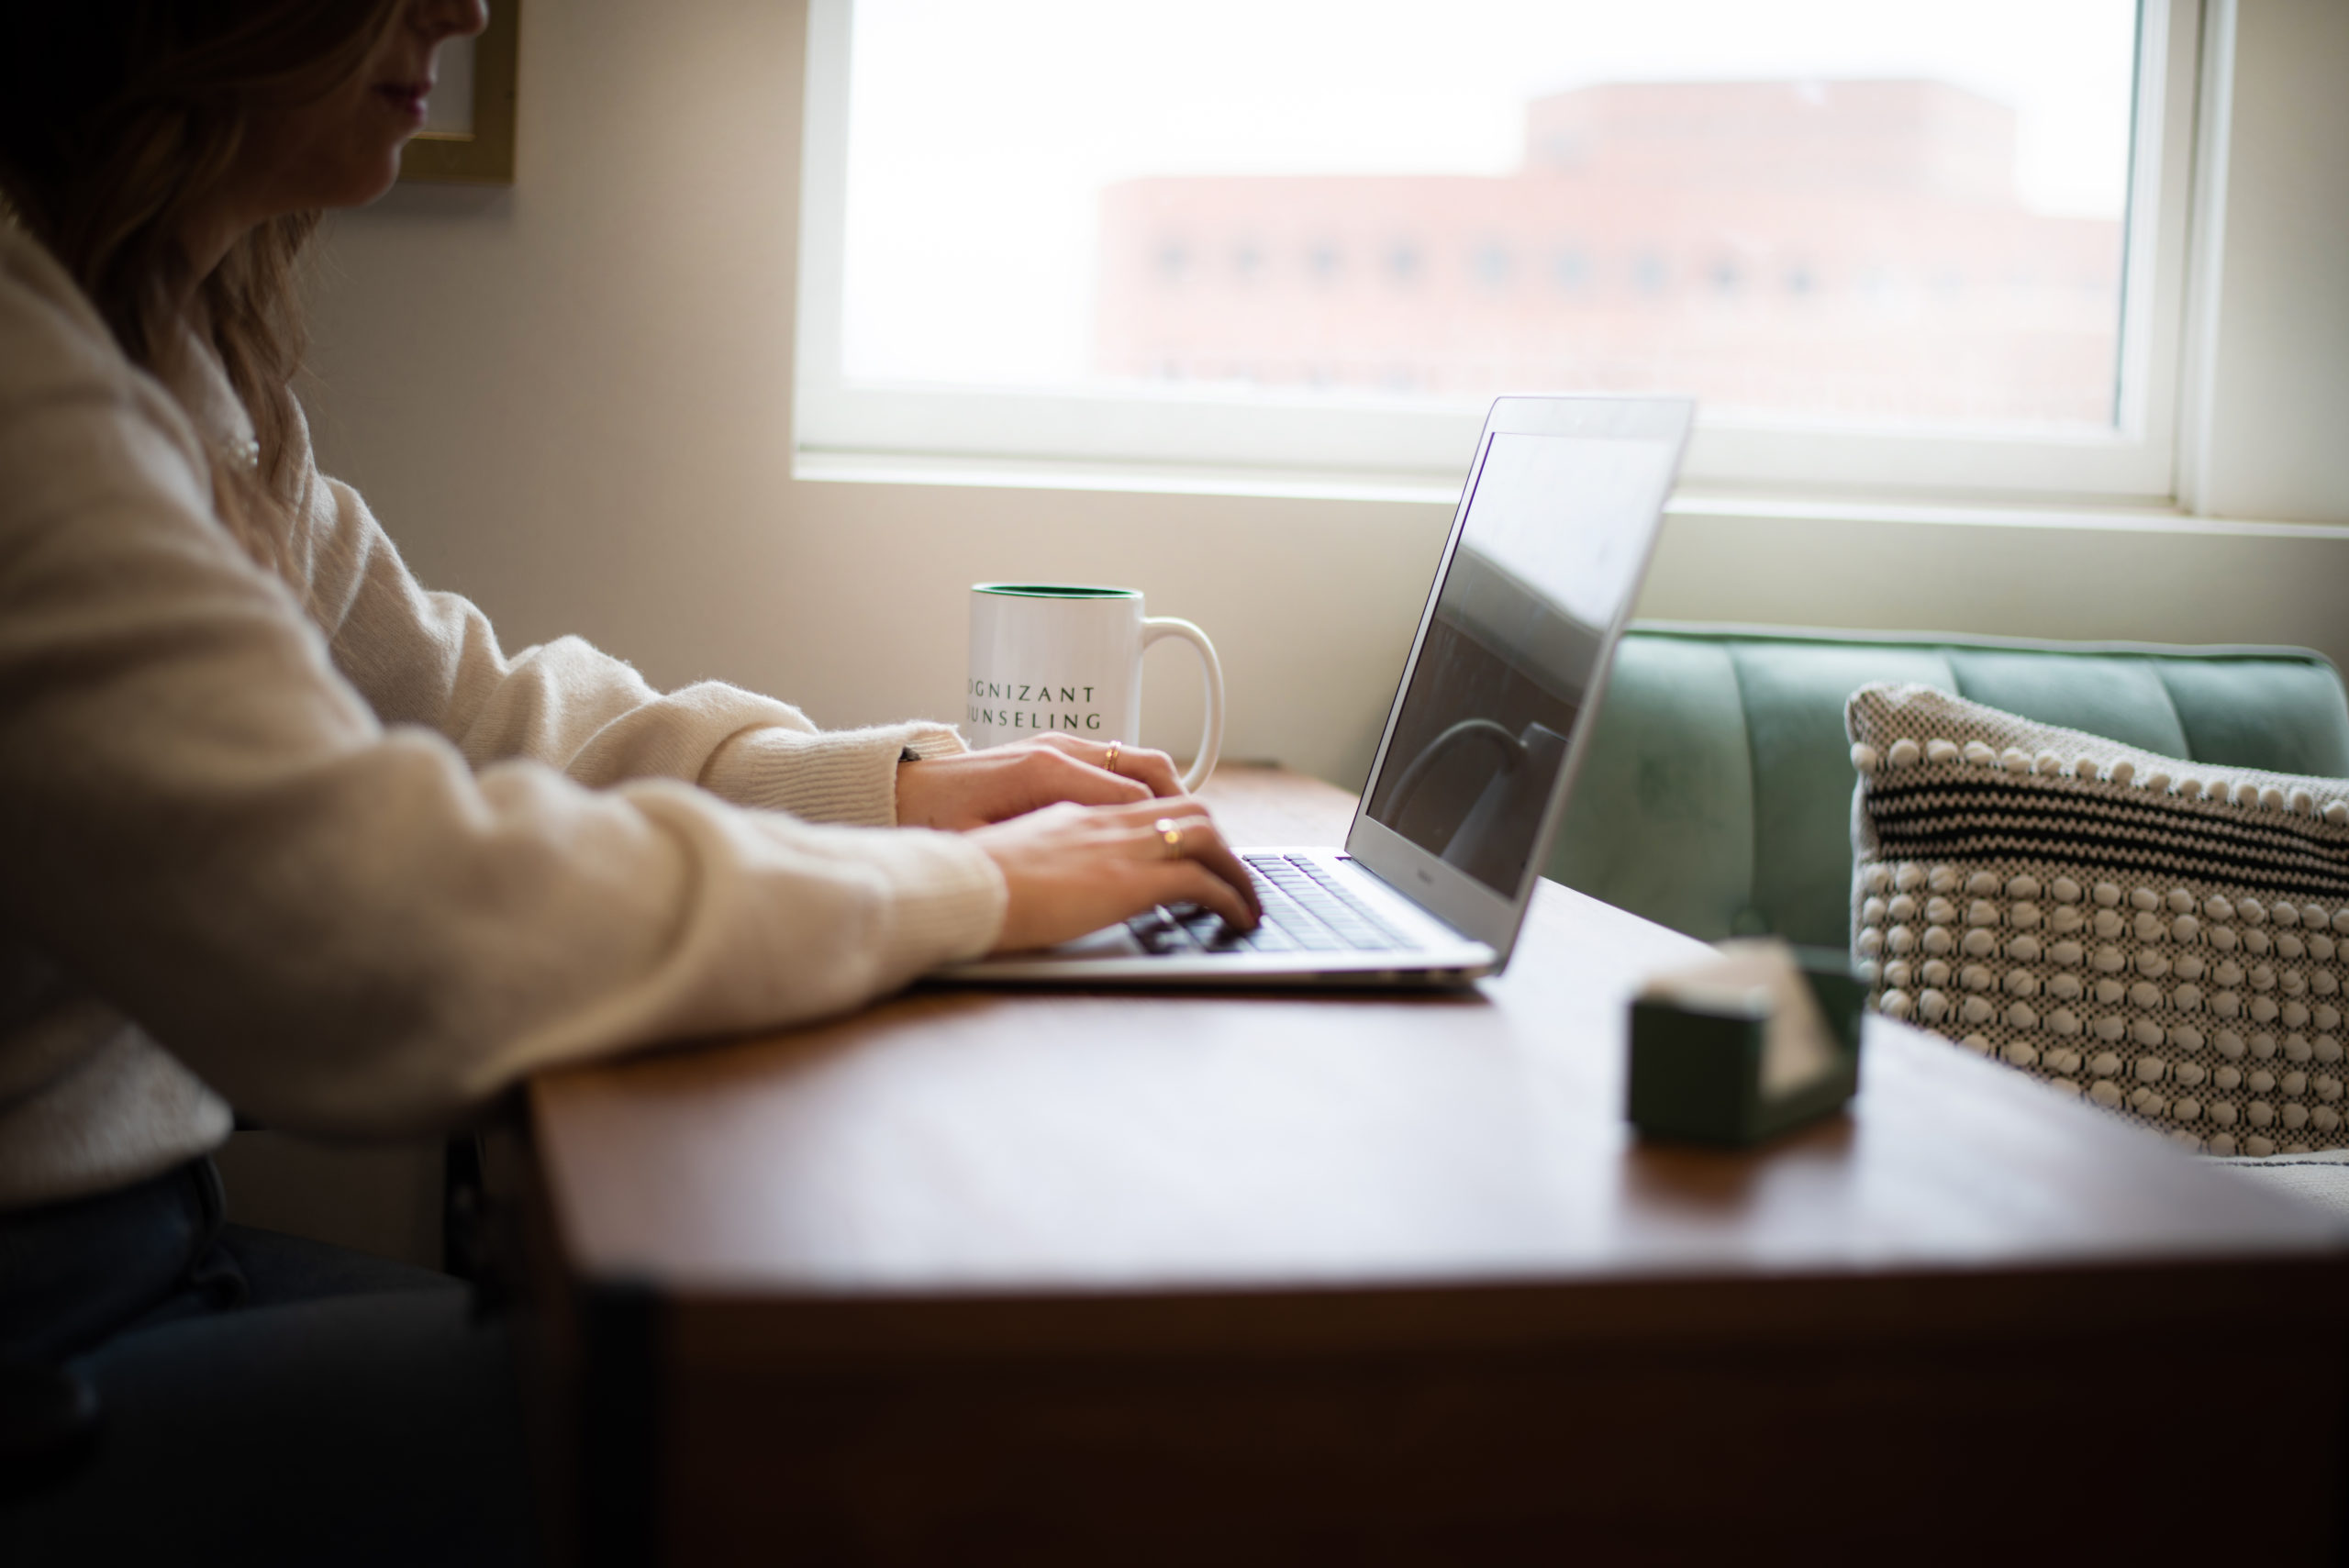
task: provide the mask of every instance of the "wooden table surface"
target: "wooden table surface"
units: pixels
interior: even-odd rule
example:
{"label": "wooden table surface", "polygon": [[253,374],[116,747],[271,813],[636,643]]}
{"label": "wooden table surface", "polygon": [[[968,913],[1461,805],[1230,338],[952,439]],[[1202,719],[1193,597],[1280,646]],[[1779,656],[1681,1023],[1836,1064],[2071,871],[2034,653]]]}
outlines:
{"label": "wooden table surface", "polygon": [[[1439,995],[918,991],[849,1018],[774,1037],[552,1073],[531,1084],[529,1108],[552,1270],[574,1287],[621,1282],[658,1303],[662,1478],[637,1525],[675,1560],[745,1560],[781,1529],[820,1560],[961,1561],[986,1540],[1026,1560],[1152,1557],[1117,1521],[1147,1518],[1166,1562],[1264,1537],[1280,1561],[1320,1540],[1358,1560],[1424,1560],[1450,1540],[1542,1557],[1567,1526],[1673,1553],[1802,1534],[1801,1487],[1754,1462],[1777,1445],[1877,1479],[1873,1509],[1843,1510],[1845,1546],[1887,1539],[1918,1499],[1915,1466],[2033,1463],[2067,1489],[2132,1473],[2131,1445],[2161,1431],[2290,1430],[2308,1445],[2257,1473],[2295,1477],[2301,1501],[2230,1533],[2121,1511],[2092,1540],[2138,1550],[2225,1541],[2292,1559],[2330,1549],[2349,1299],[2341,1232],[2327,1219],[2004,1069],[1875,1018],[1854,1111],[1752,1154],[1642,1145],[1622,1121],[1624,1001],[1642,973],[1701,951],[1695,941],[1545,882],[1509,971],[1469,992]],[[1237,843],[1336,842],[1352,798],[1294,775],[1232,770],[1207,792]],[[1950,1526],[1947,1555],[2079,1535],[2045,1488]],[[1231,1428],[1266,1420],[1268,1398],[1303,1427],[1290,1459],[1230,1461]],[[1664,1504],[1675,1454],[1728,1466],[1720,1513]],[[1005,1490],[1081,1473],[1104,1507],[1005,1512]],[[1212,1411],[1183,1405],[1137,1366],[1174,1357],[1225,1392]],[[1570,1496],[1510,1456],[1527,1446],[1612,1479]],[[1453,1437],[1434,1461],[1395,1430],[1398,1399]],[[1529,1391],[1548,1387],[1616,1435],[1563,1432]],[[1073,1356],[1090,1368],[1058,1417],[1035,1393],[1041,1365],[1069,1380]],[[1129,1446],[1071,1438],[1085,1411]],[[1465,1427],[1442,1416],[1445,1396],[1484,1413]],[[1410,1476],[1397,1519],[1378,1502]],[[1619,1387],[1593,1369],[1647,1369]],[[779,1411],[821,1411],[813,1433]]]}
{"label": "wooden table surface", "polygon": [[[1475,991],[1442,996],[930,991],[785,1037],[553,1073],[533,1086],[540,1139],[573,1260],[586,1273],[649,1277],[698,1288],[906,1291],[1429,1281],[1708,1269],[1833,1270],[2293,1251],[2328,1239],[2318,1216],[2181,1157],[2144,1133],[1888,1019],[1871,1018],[1860,1110],[1752,1156],[1642,1145],[1621,1118],[1625,1000],[1641,974],[1704,951],[1691,940],[1544,882],[1510,970]],[[1260,774],[1219,778],[1208,794],[1238,842],[1334,843],[1353,799],[1317,782]]]}

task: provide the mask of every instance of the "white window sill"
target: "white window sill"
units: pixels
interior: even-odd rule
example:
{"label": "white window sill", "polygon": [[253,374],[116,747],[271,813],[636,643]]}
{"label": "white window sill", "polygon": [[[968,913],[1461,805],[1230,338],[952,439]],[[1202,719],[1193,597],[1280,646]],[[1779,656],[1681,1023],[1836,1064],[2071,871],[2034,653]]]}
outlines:
{"label": "white window sill", "polygon": [[[1292,499],[1452,506],[1459,500],[1459,476],[1419,472],[1323,473],[1308,470],[1184,466],[804,450],[795,454],[793,479],[804,482]],[[2159,506],[1919,500],[1912,496],[1759,495],[1683,484],[1665,506],[1666,516],[1747,522],[1867,522],[1931,527],[1980,527],[2349,540],[2349,523],[2266,521],[2199,517]]]}
{"label": "white window sill", "polygon": [[1136,494],[1212,495],[1456,505],[1462,475],[1409,472],[1343,473],[1298,469],[1162,465],[884,452],[801,450],[795,454],[793,479],[803,482],[859,483]]}

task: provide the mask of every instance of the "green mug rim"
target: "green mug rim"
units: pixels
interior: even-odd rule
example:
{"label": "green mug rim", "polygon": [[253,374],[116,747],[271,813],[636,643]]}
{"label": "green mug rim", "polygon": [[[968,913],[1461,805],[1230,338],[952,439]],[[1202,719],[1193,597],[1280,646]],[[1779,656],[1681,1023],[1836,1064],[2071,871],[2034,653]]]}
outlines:
{"label": "green mug rim", "polygon": [[973,584],[973,591],[995,595],[1063,600],[1095,601],[1141,598],[1141,591],[1129,588],[1080,584],[984,583]]}

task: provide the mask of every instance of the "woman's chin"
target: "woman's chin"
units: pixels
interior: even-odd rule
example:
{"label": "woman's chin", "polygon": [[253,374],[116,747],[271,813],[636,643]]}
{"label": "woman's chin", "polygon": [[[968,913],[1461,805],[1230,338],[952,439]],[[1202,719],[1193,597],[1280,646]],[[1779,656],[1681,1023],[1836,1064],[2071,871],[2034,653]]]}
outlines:
{"label": "woman's chin", "polygon": [[404,139],[394,146],[387,156],[372,165],[363,178],[354,176],[346,192],[340,199],[320,205],[335,207],[368,206],[389,193],[399,177]]}
{"label": "woman's chin", "polygon": [[399,168],[396,159],[391,167],[361,200],[351,205],[358,206],[369,205],[387,195],[397,183]]}

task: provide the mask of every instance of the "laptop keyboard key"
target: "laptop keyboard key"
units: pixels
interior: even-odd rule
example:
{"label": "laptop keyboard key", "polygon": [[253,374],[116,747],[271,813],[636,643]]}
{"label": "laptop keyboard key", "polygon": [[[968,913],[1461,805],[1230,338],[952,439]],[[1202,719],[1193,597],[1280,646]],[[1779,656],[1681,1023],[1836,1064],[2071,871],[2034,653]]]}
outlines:
{"label": "laptop keyboard key", "polygon": [[1398,937],[1355,900],[1344,886],[1310,862],[1278,856],[1247,857],[1264,917],[1255,931],[1242,934],[1224,924],[1219,915],[1194,906],[1154,908],[1126,923],[1138,944],[1152,956],[1191,953],[1321,951],[1408,950],[1419,945]]}

